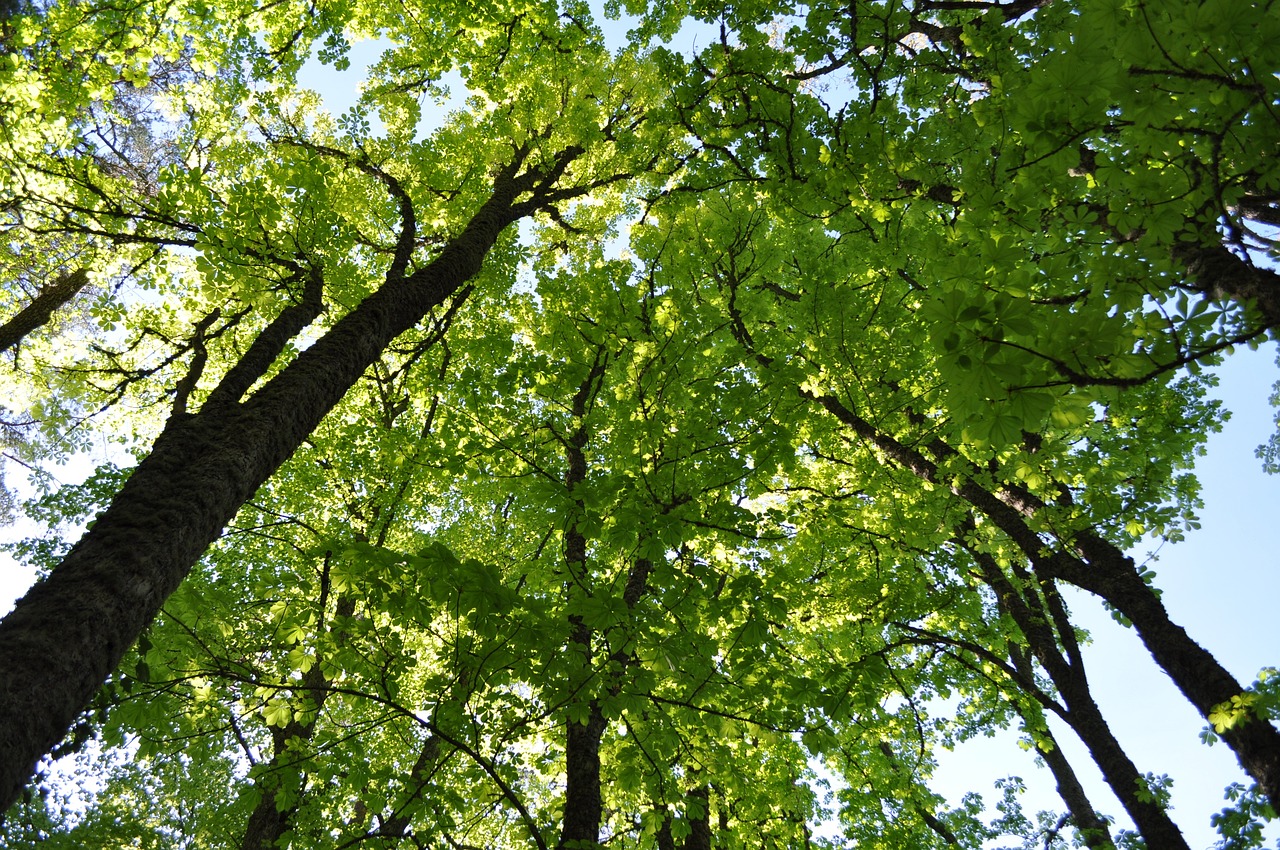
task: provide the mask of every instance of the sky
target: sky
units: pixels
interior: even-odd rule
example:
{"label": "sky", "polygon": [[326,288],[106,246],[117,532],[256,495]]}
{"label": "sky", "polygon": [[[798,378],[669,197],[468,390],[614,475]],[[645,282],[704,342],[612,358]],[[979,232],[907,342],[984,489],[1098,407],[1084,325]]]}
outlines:
{"label": "sky", "polygon": [[[1280,476],[1265,475],[1255,451],[1277,428],[1269,398],[1280,371],[1275,365],[1276,347],[1271,343],[1256,352],[1241,348],[1217,371],[1221,382],[1216,393],[1231,413],[1221,433],[1211,436],[1195,471],[1203,486],[1202,528],[1179,544],[1163,544],[1150,563],[1170,616],[1219,659],[1241,682],[1250,683],[1263,666],[1280,666],[1280,619],[1273,614],[1280,576]],[[1213,847],[1216,836],[1209,824],[1210,815],[1223,807],[1223,787],[1245,779],[1224,743],[1208,748],[1198,738],[1205,723],[1156,666],[1133,632],[1118,625],[1096,600],[1081,592],[1067,595],[1077,622],[1093,635],[1084,653],[1094,693],[1116,736],[1141,770],[1172,777],[1173,816],[1195,849]],[[956,803],[970,790],[995,800],[994,780],[1019,774],[1028,784],[1024,808],[1063,810],[1048,770],[1034,765],[1034,755],[1019,748],[1013,732],[964,744],[953,754],[944,754],[932,788]],[[352,49],[352,69],[342,76],[313,62],[303,71],[303,82],[320,91],[333,114],[339,114],[355,100],[355,83],[382,46],[367,42]],[[1121,807],[1105,788],[1095,767],[1068,731],[1060,727],[1054,730],[1097,806],[1124,826]],[[31,571],[0,552],[0,612],[7,612],[34,579]],[[55,473],[65,484],[81,480],[103,456],[80,458]],[[709,43],[710,31],[689,31],[678,36],[677,48]],[[39,531],[21,522],[0,531],[0,540],[13,540]],[[1142,563],[1154,545],[1130,553]],[[450,106],[460,105],[462,92],[455,89]],[[1274,846],[1280,829],[1271,829]]]}

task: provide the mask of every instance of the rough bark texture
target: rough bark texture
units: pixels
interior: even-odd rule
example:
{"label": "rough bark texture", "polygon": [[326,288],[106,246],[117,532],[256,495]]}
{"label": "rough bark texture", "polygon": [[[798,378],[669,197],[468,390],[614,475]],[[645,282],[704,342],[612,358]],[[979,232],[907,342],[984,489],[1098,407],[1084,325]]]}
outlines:
{"label": "rough bark texture", "polygon": [[697,816],[689,815],[690,832],[685,841],[684,850],[712,850],[712,832],[710,822],[710,790],[708,785],[704,784],[689,791],[688,797],[698,801],[701,806],[701,813]]}
{"label": "rough bark texture", "polygon": [[[278,796],[274,788],[269,788],[263,792],[248,821],[241,843],[242,850],[274,850],[280,837],[286,832],[294,814],[298,808],[296,804],[288,806],[282,810],[277,806]],[[281,767],[281,757],[287,759],[287,754],[277,752],[268,765],[268,771],[278,771]]]}
{"label": "rough bark texture", "polygon": [[1200,245],[1187,245],[1174,253],[1183,263],[1192,282],[1189,286],[1212,298],[1227,299],[1254,305],[1261,315],[1266,326],[1272,328],[1280,327],[1280,275],[1269,269],[1259,267],[1237,255],[1223,245],[1206,246]]}
{"label": "rough bark texture", "polygon": [[75,297],[88,283],[87,270],[79,269],[61,277],[52,284],[41,289],[33,301],[0,327],[0,353],[19,344],[28,334],[46,324],[54,312]]}
{"label": "rough bark texture", "polygon": [[[1158,595],[1141,578],[1129,557],[1107,542],[1090,535],[1081,535],[1076,542],[1085,559],[1057,557],[1051,566],[1056,576],[1099,596],[1130,620],[1147,649],[1184,695],[1206,719],[1214,709],[1244,692],[1244,687],[1181,627],[1172,621]],[[1259,784],[1273,806],[1280,805],[1280,734],[1270,722],[1255,715],[1221,733],[1221,737],[1236,754],[1241,765]]]}
{"label": "rough bark texture", "polygon": [[[1038,751],[1054,775],[1058,792],[1086,846],[1098,850],[1114,850],[1115,846],[1107,821],[1100,815],[1088,797],[1075,772],[1050,730],[1046,727],[1041,730],[1037,746]],[[1049,585],[1050,601],[1056,609],[1050,619],[1059,622],[1059,631],[1064,634],[1063,642],[1067,656],[1064,660],[1084,675],[1082,658],[1074,631],[1065,619],[1065,608],[1053,587]],[[1027,681],[1035,681],[1030,659],[1021,648],[1011,647],[1011,662]]]}
{"label": "rough bark texture", "polygon": [[109,507],[46,580],[36,585],[0,624],[0,812],[17,800],[38,759],[56,745],[144,628],[237,511],[296,449],[393,339],[412,327],[474,275],[504,227],[538,207],[538,199],[516,203],[520,194],[549,186],[579,151],[572,150],[548,173],[518,173],[514,164],[496,177],[492,196],[433,262],[408,276],[386,282],[250,398],[205,406],[198,414],[174,416]]}
{"label": "rough bark texture", "polygon": [[655,835],[655,842],[657,846],[657,850],[677,850],[677,848],[671,830],[671,819],[669,815],[665,815],[660,827]]}
{"label": "rough bark texture", "polygon": [[566,751],[566,793],[561,836],[557,847],[567,850],[582,850],[598,847],[600,826],[603,815],[603,801],[601,792],[599,747],[606,723],[594,699],[590,707],[589,718],[585,724],[571,721],[567,724]]}
{"label": "rough bark texture", "polygon": [[[1106,820],[1101,817],[1089,799],[1075,772],[1049,729],[1044,726],[1038,735],[1037,749],[1054,776],[1058,792],[1086,846],[1100,850],[1114,850],[1115,845]],[[1030,657],[1021,648],[1011,647],[1010,656],[1014,668],[1029,682],[1035,682]]]}
{"label": "rough bark texture", "polygon": [[[681,844],[677,844],[672,833],[672,818],[663,807],[664,817],[655,837],[658,850],[711,850],[713,843],[713,834],[711,829],[709,812],[710,794],[709,786],[703,785],[688,791],[688,796],[701,800],[704,809],[701,817],[689,817],[690,830]],[[721,827],[728,828],[723,823]]]}
{"label": "rough bark texture", "polygon": [[394,813],[383,820],[381,828],[371,835],[393,838],[401,838],[407,835],[412,821],[412,806],[421,796],[443,757],[440,737],[431,732],[424,740],[417,759],[407,779],[406,785],[411,789]]}
{"label": "rough bark texture", "polygon": [[1086,846],[1098,850],[1114,850],[1115,845],[1107,823],[1096,811],[1068,760],[1050,733],[1044,731],[1045,746],[1038,747],[1038,751],[1054,776],[1059,795],[1066,804],[1069,813]]}

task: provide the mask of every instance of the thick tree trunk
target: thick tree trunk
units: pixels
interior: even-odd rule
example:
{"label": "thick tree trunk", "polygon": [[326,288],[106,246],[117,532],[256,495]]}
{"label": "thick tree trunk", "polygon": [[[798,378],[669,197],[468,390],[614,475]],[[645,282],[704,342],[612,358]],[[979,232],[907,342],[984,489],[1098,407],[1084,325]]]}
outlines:
{"label": "thick tree trunk", "polygon": [[710,790],[708,785],[702,785],[688,791],[688,797],[699,799],[704,809],[700,817],[689,816],[689,832],[685,837],[683,843],[676,845],[672,831],[672,817],[666,813],[655,838],[658,850],[712,850],[713,842],[713,834],[710,822]]}
{"label": "thick tree trunk", "polygon": [[707,784],[703,784],[689,791],[688,797],[697,801],[701,807],[701,813],[697,816],[690,815],[690,832],[685,841],[684,850],[712,850],[712,834],[710,818],[710,789]]}
{"label": "thick tree trunk", "polygon": [[591,700],[588,720],[584,723],[569,721],[567,725],[566,752],[566,793],[561,836],[557,847],[566,850],[583,850],[598,847],[600,826],[603,818],[603,803],[600,774],[601,768],[599,749],[606,723],[596,701]]}
{"label": "thick tree trunk", "polygon": [[1269,328],[1280,327],[1280,275],[1271,269],[1255,266],[1251,261],[1242,258],[1223,245],[1204,245],[1189,243],[1174,250],[1175,257],[1183,262],[1190,279],[1188,287],[1202,292],[1209,298],[1233,300],[1245,304],[1253,304],[1262,316],[1265,326]]}
{"label": "thick tree trunk", "polygon": [[52,284],[41,289],[33,301],[0,326],[0,352],[6,351],[20,343],[28,334],[46,324],[56,310],[67,303],[88,284],[87,270],[79,269],[61,277]]}
{"label": "thick tree trunk", "polygon": [[[248,820],[241,844],[242,850],[275,850],[277,843],[287,830],[298,807],[296,803],[282,810],[277,806],[278,796],[274,788],[264,791]],[[268,765],[268,770],[278,770],[280,766],[278,753]]]}
{"label": "thick tree trunk", "polygon": [[492,196],[433,262],[411,275],[385,283],[249,399],[208,404],[198,414],[173,416],[147,456],[106,510],[47,579],[37,584],[0,624],[0,813],[15,802],[39,759],[59,741],[163,603],[238,510],[296,449],[392,340],[415,325],[474,275],[504,227],[536,208],[535,201],[516,202],[518,195],[547,186],[578,152],[571,150],[549,175],[532,171],[518,176],[514,165],[497,176]]}
{"label": "thick tree trunk", "polygon": [[1108,785],[1120,800],[1149,847],[1165,850],[1189,850],[1189,846],[1181,832],[1161,806],[1153,800],[1141,798],[1139,790],[1145,787],[1144,778],[1119,744],[1082,681],[1071,681],[1065,691],[1059,684],[1059,689],[1069,710],[1064,718],[1086,746]]}

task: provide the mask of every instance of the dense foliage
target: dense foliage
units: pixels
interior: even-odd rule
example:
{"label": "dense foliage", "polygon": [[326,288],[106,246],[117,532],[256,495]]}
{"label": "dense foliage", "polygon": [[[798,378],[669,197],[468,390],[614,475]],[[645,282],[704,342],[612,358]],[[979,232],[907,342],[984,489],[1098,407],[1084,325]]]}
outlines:
{"label": "dense foliage", "polygon": [[[1275,681],[1245,687],[1168,617],[1149,575],[1124,553],[1147,534],[1175,539],[1194,527],[1198,485],[1185,471],[1220,417],[1201,372],[1240,345],[1272,345],[1280,322],[1280,278],[1270,269],[1280,212],[1280,18],[1274,2],[1099,0],[611,3],[604,11],[580,2],[69,2],[6,3],[0,15],[0,206],[6,454],[34,465],[109,439],[120,457],[77,486],[53,489],[20,509],[51,529],[15,550],[48,574],[0,625],[0,770],[6,846],[658,848],[1046,846],[1187,848],[1152,776],[1131,761],[1094,703],[1063,585],[1096,594],[1129,626],[1242,766],[1242,782],[1218,825],[1226,848],[1256,847],[1280,797]],[[928,786],[940,748],[1006,726],[1018,728],[1055,777],[1063,817],[1040,823],[1007,800],[994,821],[975,794],[954,808]],[[346,69],[352,43],[372,40],[380,53],[353,108],[333,116],[307,78],[318,63]],[[1113,802],[1094,800],[1058,746],[1053,727],[1080,737],[1110,788]],[[47,779],[49,755],[82,766],[83,796]],[[98,517],[73,548],[56,531]],[[700,33],[693,51],[669,48],[681,27]],[[448,81],[466,102],[444,115]],[[1113,825],[1116,801],[1136,833]]]}

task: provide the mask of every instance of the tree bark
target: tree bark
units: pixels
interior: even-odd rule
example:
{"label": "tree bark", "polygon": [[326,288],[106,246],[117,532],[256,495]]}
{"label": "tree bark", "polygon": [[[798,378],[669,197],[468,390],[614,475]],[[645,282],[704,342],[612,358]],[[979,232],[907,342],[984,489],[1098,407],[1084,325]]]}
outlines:
{"label": "tree bark", "polygon": [[561,836],[557,847],[566,850],[583,850],[599,847],[599,833],[603,815],[603,805],[600,776],[601,766],[599,752],[601,740],[606,724],[597,702],[593,699],[590,704],[588,722],[580,723],[570,720],[567,724],[566,749],[566,793]]}
{"label": "tree bark", "polygon": [[1190,243],[1175,250],[1175,257],[1183,263],[1189,278],[1188,288],[1203,292],[1206,297],[1235,301],[1242,304],[1252,304],[1261,315],[1267,328],[1280,328],[1280,275],[1270,269],[1260,267],[1234,253],[1223,244],[1209,245]]}
{"label": "tree bark", "polygon": [[[581,150],[570,147],[549,169],[520,172],[521,156],[497,175],[492,194],[463,229],[431,263],[407,276],[388,280],[250,398],[207,405],[197,414],[172,417],[145,458],[109,506],[49,577],[35,586],[0,624],[0,812],[16,801],[40,757],[56,745],[147,624],[240,507],[299,446],[392,340],[412,327],[478,272],[487,253],[507,225],[547,204],[551,186]],[[531,192],[533,199],[516,202],[520,195]]]}
{"label": "tree bark", "polygon": [[1097,813],[1069,762],[1050,733],[1046,731],[1042,735],[1048,739],[1045,746],[1038,746],[1037,750],[1048,766],[1055,779],[1059,795],[1066,805],[1071,818],[1086,846],[1095,850],[1114,850],[1115,845],[1106,821]]}
{"label": "tree bark", "polygon": [[713,835],[710,823],[710,787],[704,784],[688,791],[688,797],[698,799],[703,807],[702,815],[698,817],[688,816],[689,832],[682,843],[677,846],[671,829],[673,820],[663,806],[664,818],[655,838],[658,850],[711,850],[713,843]]}
{"label": "tree bark", "polygon": [[[322,709],[331,692],[330,682],[323,672],[323,658],[317,651],[311,667],[303,676],[300,690],[309,696],[315,714],[307,721],[292,720],[283,727],[271,728],[273,749],[271,758],[266,767],[266,775],[289,766],[289,761],[301,761],[304,757],[300,750],[291,751],[295,743],[304,744],[313,738]],[[280,839],[289,828],[301,802],[302,790],[298,789],[292,796],[296,802],[281,809],[274,779],[269,780],[248,820],[241,844],[242,850],[269,850],[278,846]],[[351,617],[355,609],[355,599],[350,596],[341,596],[337,602],[334,621],[340,623]],[[320,609],[325,615],[329,571],[328,558],[326,554]],[[339,646],[343,643],[344,635],[339,629],[335,634]]]}
{"label": "tree bark", "polygon": [[16,346],[30,333],[46,324],[54,312],[75,297],[88,283],[87,269],[79,269],[62,276],[52,284],[41,289],[32,302],[23,308],[14,316],[0,326],[0,353]]}
{"label": "tree bark", "polygon": [[704,783],[688,792],[688,797],[697,800],[703,809],[699,816],[689,816],[690,832],[685,841],[684,850],[712,850],[712,832],[710,822],[710,787]]}
{"label": "tree bark", "polygon": [[[1049,729],[1045,725],[1036,743],[1038,751],[1054,775],[1059,795],[1066,805],[1069,813],[1086,846],[1098,850],[1115,850],[1115,844],[1107,823],[1090,801],[1074,770]],[[1045,620],[1058,622],[1066,652],[1063,662],[1084,677],[1083,659],[1074,632],[1066,618],[1065,607],[1051,585],[1048,590],[1052,595],[1048,600],[1055,610]],[[1029,656],[1019,647],[1010,646],[1010,660],[1026,681],[1034,683],[1034,674]],[[1012,584],[1005,583],[1007,590],[1012,591]],[[1000,569],[993,561],[991,566]],[[1019,626],[1025,635],[1026,628]]]}

